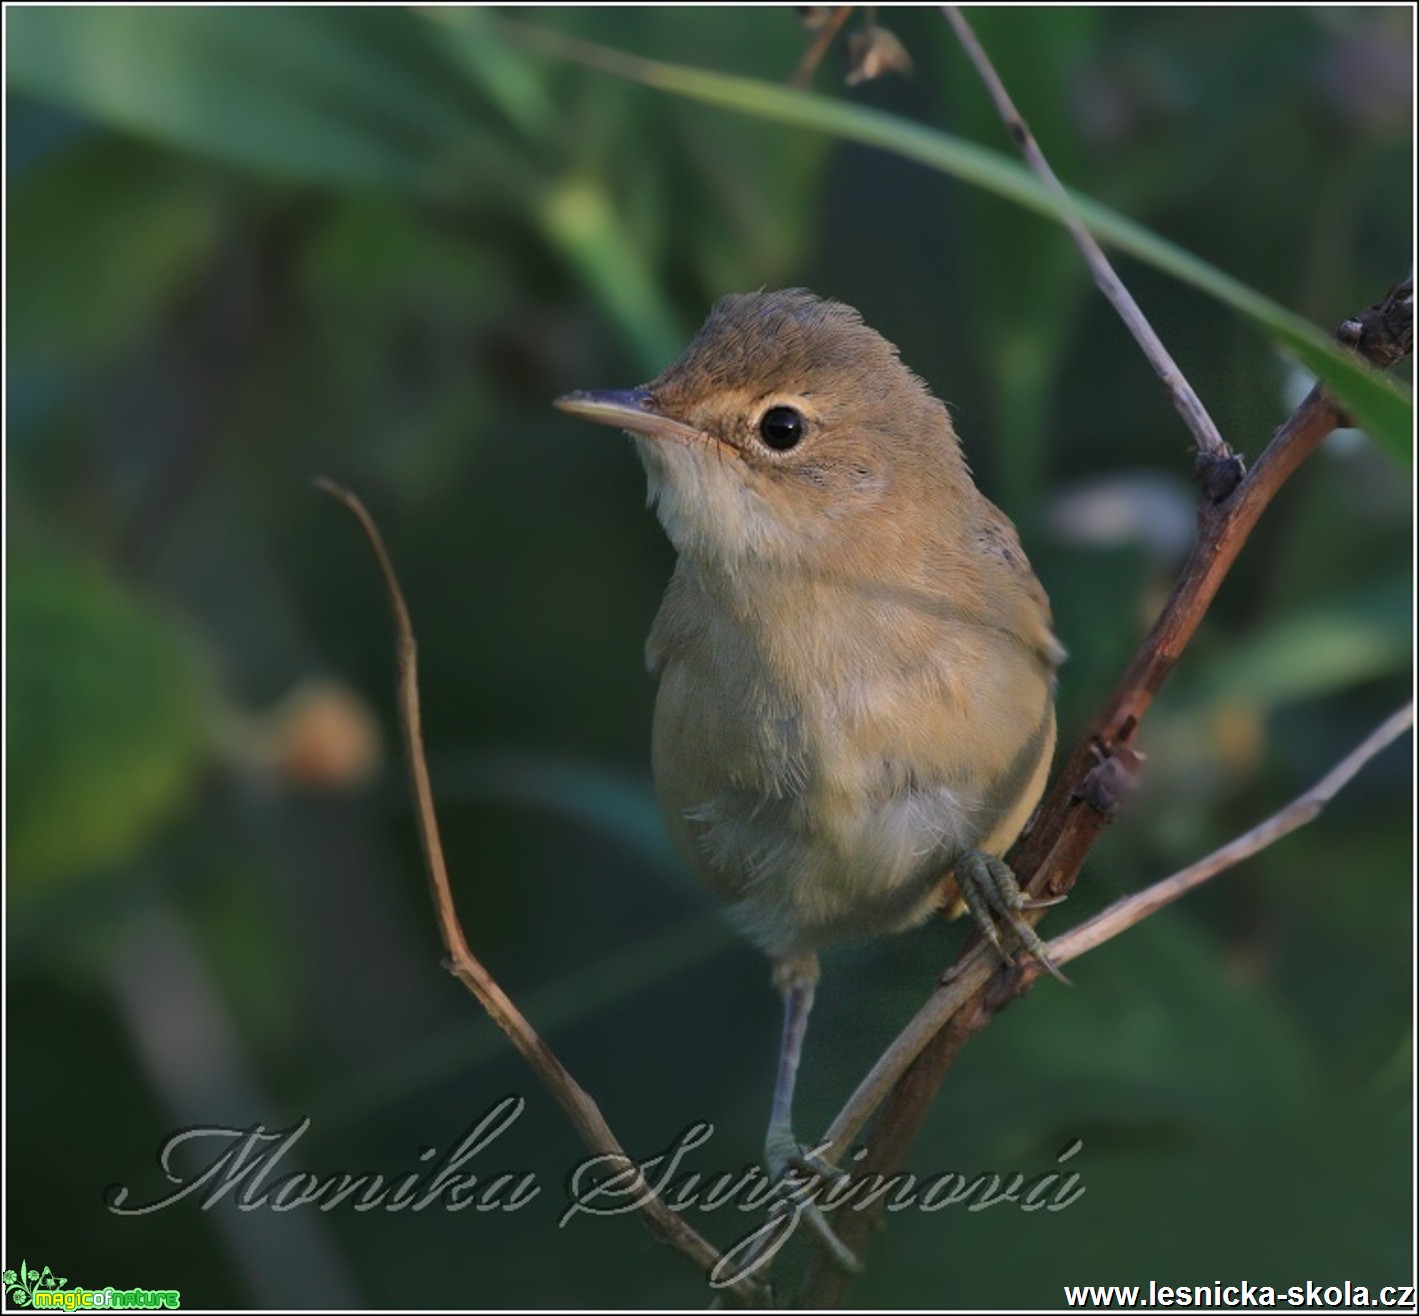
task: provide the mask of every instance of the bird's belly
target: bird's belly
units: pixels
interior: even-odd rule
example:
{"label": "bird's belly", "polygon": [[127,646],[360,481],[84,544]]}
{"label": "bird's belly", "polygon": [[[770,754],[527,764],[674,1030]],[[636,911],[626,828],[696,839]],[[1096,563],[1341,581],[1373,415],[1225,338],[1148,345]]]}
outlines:
{"label": "bird's belly", "polygon": [[836,792],[807,790],[792,795],[768,796],[730,787],[685,816],[702,865],[734,883],[729,912],[743,933],[774,958],[796,954],[839,940],[900,930],[922,921],[938,905],[941,881],[959,854],[976,843],[982,833],[979,808],[950,789],[908,789],[887,798],[853,798]]}
{"label": "bird's belly", "polygon": [[801,954],[835,941],[899,930],[920,922],[939,904],[941,884],[963,852],[976,847],[1003,853],[1035,801],[1054,737],[1047,683],[1007,646],[973,651],[957,636],[951,663],[936,667],[892,661],[881,630],[879,648],[828,679],[837,654],[780,666],[773,680],[728,642],[672,658],[662,664],[652,754],[657,789],[672,836],[691,865],[726,902],[741,931],[774,959]]}

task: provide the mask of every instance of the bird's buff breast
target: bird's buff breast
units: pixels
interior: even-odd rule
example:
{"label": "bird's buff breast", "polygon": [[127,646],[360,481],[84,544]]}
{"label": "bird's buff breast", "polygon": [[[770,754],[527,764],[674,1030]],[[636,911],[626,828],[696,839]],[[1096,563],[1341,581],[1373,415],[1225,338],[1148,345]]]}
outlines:
{"label": "bird's buff breast", "polygon": [[899,930],[921,922],[939,905],[941,882],[962,850],[976,847],[1001,851],[1013,840],[1035,800],[1036,761],[1053,747],[1053,716],[1042,683],[1040,690],[1047,729],[1037,713],[1026,722],[1026,732],[1038,728],[1028,762],[1003,774],[986,771],[976,750],[987,729],[943,687],[923,720],[918,682],[877,672],[824,683],[819,674],[807,691],[765,677],[765,663],[737,664],[724,650],[701,649],[669,657],[661,667],[653,746],[656,786],[672,837],[688,863],[726,902],[741,931],[772,957],[796,955],[839,940]]}

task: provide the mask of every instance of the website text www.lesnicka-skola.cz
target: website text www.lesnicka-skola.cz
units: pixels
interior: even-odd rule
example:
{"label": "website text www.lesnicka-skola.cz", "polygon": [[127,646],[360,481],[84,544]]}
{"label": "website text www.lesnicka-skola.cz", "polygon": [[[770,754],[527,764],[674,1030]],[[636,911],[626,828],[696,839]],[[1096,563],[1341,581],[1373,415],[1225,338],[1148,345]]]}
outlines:
{"label": "website text www.lesnicka-skola.cz", "polygon": [[1282,1308],[1305,1309],[1393,1308],[1414,1310],[1416,1299],[1414,1284],[1371,1286],[1346,1281],[1338,1285],[1310,1282],[1279,1287],[1248,1282],[1195,1285],[1166,1285],[1151,1280],[1148,1285],[1064,1285],[1064,1306],[1071,1308],[1129,1309],[1134,1308]]}

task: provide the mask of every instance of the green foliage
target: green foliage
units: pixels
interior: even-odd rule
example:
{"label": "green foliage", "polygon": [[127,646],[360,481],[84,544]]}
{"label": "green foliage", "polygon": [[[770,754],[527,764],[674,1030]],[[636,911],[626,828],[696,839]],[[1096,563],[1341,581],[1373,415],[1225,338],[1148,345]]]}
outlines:
{"label": "green foliage", "polygon": [[7,746],[13,768],[8,855],[13,889],[19,892],[126,858],[143,845],[189,794],[203,756],[204,725],[192,655],[168,615],[111,580],[95,565],[29,546],[10,557],[7,625],[19,641],[13,650],[6,694],[10,715]]}
{"label": "green foliage", "polygon": [[324,184],[420,191],[435,186],[440,171],[469,142],[469,99],[446,72],[440,81],[436,48],[420,39],[424,30],[391,11],[348,12],[334,21],[310,8],[276,9],[246,15],[236,8],[176,8],[172,10],[119,8],[37,9],[18,13],[8,30],[7,71],[12,89],[80,111],[116,127],[231,164]]}
{"label": "green foliage", "polygon": [[1294,612],[1208,665],[1204,689],[1194,692],[1201,704],[1237,703],[1262,713],[1282,704],[1315,699],[1391,673],[1403,673],[1410,664],[1413,629],[1412,594],[1407,580],[1397,577],[1351,596]]}
{"label": "green foliage", "polygon": [[[440,22],[381,9],[327,14],[300,8],[244,12],[222,9],[30,10],[16,15],[7,63],[13,88],[200,156],[284,178],[328,186],[387,189],[410,196],[521,216],[582,277],[635,348],[644,371],[658,370],[683,334],[649,269],[639,235],[630,233],[598,178],[580,163],[587,150],[603,152],[612,124],[590,121],[590,141],[568,143],[564,120],[554,117],[535,70],[503,43],[480,12],[449,11]],[[802,213],[801,192],[789,193],[813,153],[785,153],[761,138],[735,154],[748,165],[756,154],[779,178],[777,207],[755,207],[748,229],[764,231],[788,208]],[[797,235],[765,233],[757,255],[782,262]],[[712,165],[696,189],[739,190],[738,183]],[[716,143],[690,140],[690,160],[718,151]],[[668,194],[679,180],[669,176],[656,184]],[[777,157],[793,167],[772,170]],[[710,139],[734,134],[713,128]]]}

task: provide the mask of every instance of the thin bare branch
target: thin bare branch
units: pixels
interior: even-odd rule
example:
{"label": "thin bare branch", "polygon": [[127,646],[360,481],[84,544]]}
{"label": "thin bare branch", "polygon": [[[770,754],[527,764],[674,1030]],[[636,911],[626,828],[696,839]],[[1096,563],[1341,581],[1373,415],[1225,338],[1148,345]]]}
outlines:
{"label": "thin bare branch", "polygon": [[[1115,937],[1186,894],[1313,820],[1362,767],[1413,725],[1414,709],[1412,702],[1394,713],[1313,787],[1254,828],[1190,866],[1119,901],[1049,943],[1050,956],[1058,963],[1067,963]],[[1032,962],[1021,966],[1022,989],[1038,976],[1038,967]]]}
{"label": "thin bare branch", "polygon": [[[398,706],[420,831],[439,930],[449,956],[445,966],[470,991],[514,1045],[569,1118],[586,1146],[595,1154],[634,1170],[634,1163],[613,1134],[594,1100],[577,1082],[470,949],[454,904],[437,822],[423,742],[417,680],[417,648],[410,617],[394,567],[373,518],[356,495],[330,479],[318,478],[314,484],[343,503],[359,521],[379,566],[394,615],[397,639],[397,686]],[[647,1223],[660,1237],[691,1260],[706,1276],[721,1260],[719,1252],[653,1193],[637,1169],[626,1190],[636,1196]],[[765,1297],[761,1284],[749,1277],[725,1286],[744,1302],[756,1303]]]}
{"label": "thin bare branch", "polygon": [[[1116,273],[1098,243],[1077,219],[1067,217],[1064,221],[1090,269],[1097,286],[1114,307],[1157,374],[1172,403],[1193,436],[1198,453],[1216,461],[1230,462],[1233,455],[1203,404]],[[1034,172],[1068,208],[1073,206],[1069,193],[1057,177],[960,9],[946,4],[941,8],[986,87],[1011,137]]]}
{"label": "thin bare branch", "polygon": [[790,79],[789,85],[800,89],[807,88],[810,84],[814,73],[831,46],[832,42],[852,12],[853,6],[838,6],[818,31]]}

